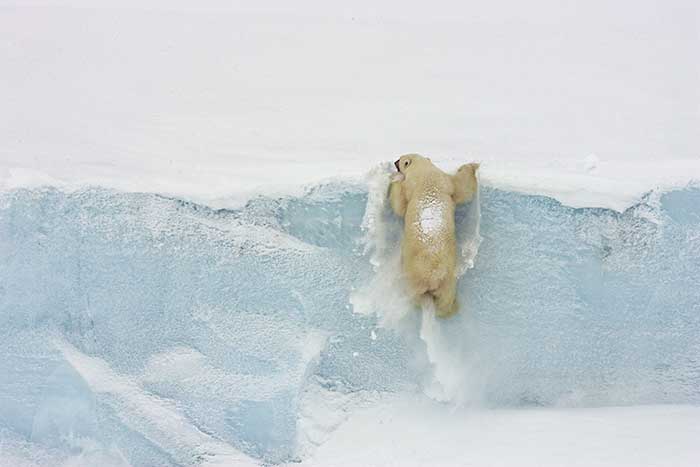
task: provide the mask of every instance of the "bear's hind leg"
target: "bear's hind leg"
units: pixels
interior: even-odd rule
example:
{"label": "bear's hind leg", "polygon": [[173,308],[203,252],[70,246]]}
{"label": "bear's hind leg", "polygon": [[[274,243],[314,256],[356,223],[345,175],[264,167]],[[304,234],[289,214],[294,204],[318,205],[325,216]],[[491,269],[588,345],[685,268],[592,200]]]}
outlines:
{"label": "bear's hind leg", "polygon": [[458,304],[456,298],[456,278],[445,279],[438,288],[431,292],[435,300],[436,315],[441,318],[446,318],[451,316],[457,312],[458,308]]}

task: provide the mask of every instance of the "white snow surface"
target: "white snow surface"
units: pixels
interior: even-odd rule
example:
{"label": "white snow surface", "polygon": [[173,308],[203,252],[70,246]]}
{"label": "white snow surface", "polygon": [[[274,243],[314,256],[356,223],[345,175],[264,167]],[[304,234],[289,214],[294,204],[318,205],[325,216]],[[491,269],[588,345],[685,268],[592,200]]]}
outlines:
{"label": "white snow surface", "polygon": [[394,400],[359,410],[351,415],[316,452],[313,458],[300,464],[305,467],[335,466],[395,467],[538,466],[636,466],[696,466],[700,460],[700,408],[689,406],[657,406],[572,409],[468,410],[453,409],[419,397],[401,396]]}
{"label": "white snow surface", "polygon": [[254,194],[288,194],[327,178],[362,178],[374,164],[411,151],[426,154],[448,171],[469,160],[482,161],[482,182],[488,186],[552,196],[567,204],[625,209],[649,190],[681,187],[700,178],[700,119],[699,5],[694,0],[634,1],[435,2],[416,4],[362,0],[343,5],[318,1],[282,2],[58,0],[0,0],[0,189],[52,185],[70,189],[94,184],[129,191],[153,191],[221,207],[238,205]]}

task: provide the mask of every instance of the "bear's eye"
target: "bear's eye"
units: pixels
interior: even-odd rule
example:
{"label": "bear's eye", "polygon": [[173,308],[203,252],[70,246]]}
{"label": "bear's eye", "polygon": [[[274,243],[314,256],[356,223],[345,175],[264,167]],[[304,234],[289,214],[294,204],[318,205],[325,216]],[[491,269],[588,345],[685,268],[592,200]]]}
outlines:
{"label": "bear's eye", "polygon": [[407,159],[404,163],[404,166],[407,167],[409,165],[410,161],[408,160]]}

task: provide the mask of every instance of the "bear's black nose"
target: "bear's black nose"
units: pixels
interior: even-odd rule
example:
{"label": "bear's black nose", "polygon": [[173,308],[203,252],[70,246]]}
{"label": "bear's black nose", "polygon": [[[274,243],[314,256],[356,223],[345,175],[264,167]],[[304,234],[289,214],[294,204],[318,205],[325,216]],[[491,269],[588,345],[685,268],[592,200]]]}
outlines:
{"label": "bear's black nose", "polygon": [[394,164],[398,172],[399,171],[400,173],[400,159],[394,162]]}

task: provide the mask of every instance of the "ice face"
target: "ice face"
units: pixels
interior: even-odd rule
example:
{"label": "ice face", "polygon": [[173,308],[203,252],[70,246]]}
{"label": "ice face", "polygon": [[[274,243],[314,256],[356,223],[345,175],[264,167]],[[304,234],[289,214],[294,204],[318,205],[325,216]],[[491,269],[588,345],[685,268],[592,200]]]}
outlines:
{"label": "ice face", "polygon": [[459,285],[460,314],[451,320],[422,322],[420,312],[406,299],[397,276],[401,225],[384,202],[386,183],[380,175],[366,186],[338,183],[322,185],[297,198],[257,198],[240,210],[218,210],[162,196],[91,189],[69,193],[49,189],[11,191],[0,196],[0,433],[15,446],[32,446],[39,457],[75,462],[106,459],[106,465],[200,465],[233,458],[238,466],[258,460],[273,463],[297,459],[303,453],[298,440],[307,436],[309,393],[351,394],[419,390],[444,401],[492,406],[571,406],[646,403],[700,403],[700,286],[700,189],[690,188],[663,194],[652,193],[624,214],[602,209],[572,209],[548,198],[483,188],[481,195],[480,247],[473,203],[457,209],[457,229],[464,256],[474,261],[474,269],[466,268]]}

